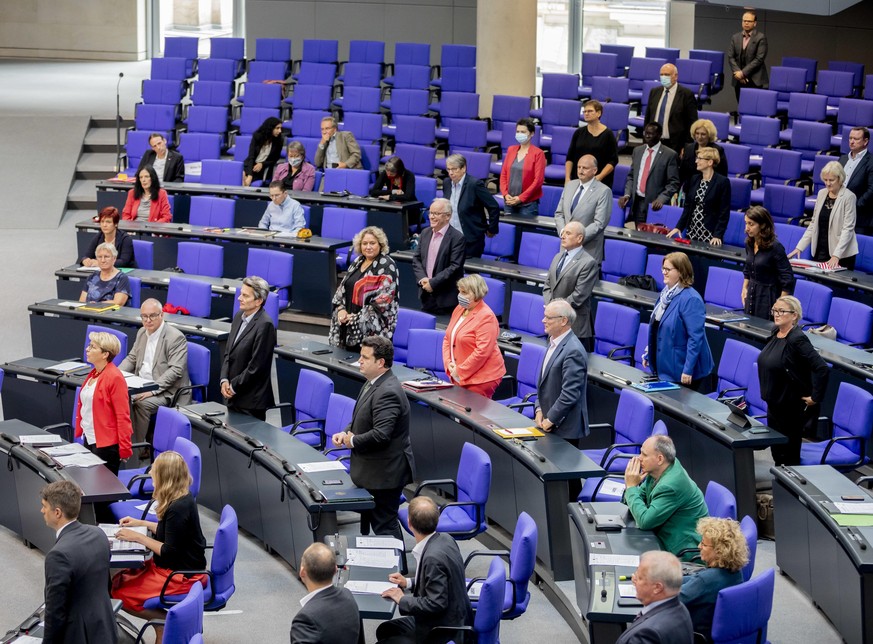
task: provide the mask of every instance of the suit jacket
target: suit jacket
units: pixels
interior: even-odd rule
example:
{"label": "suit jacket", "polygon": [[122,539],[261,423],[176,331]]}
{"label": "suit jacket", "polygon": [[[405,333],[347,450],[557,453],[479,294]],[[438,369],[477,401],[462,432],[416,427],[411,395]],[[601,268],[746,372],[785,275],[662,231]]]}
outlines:
{"label": "suit jacket", "polygon": [[[704,212],[703,223],[713,236],[723,241],[730,215],[731,185],[728,178],[714,172],[703,200],[703,208]],[[684,209],[676,226],[679,230],[685,230],[690,226],[695,206],[695,196],[704,175],[698,174],[691,178],[688,192],[686,193]]]}
{"label": "suit jacket", "polygon": [[[740,69],[743,73],[756,88],[767,88],[769,84],[769,74],[765,62],[768,49],[767,37],[755,29],[745,50],[743,50],[743,35],[742,31],[732,34],[728,55],[728,62],[732,74]],[[732,83],[735,87],[740,83],[732,76]]]}
{"label": "suit jacket", "polygon": [[[130,401],[126,381],[118,368],[110,361],[97,380],[92,403],[92,414],[94,421],[96,446],[101,448],[118,444],[120,459],[126,459],[132,455],[131,436],[133,432],[130,416]],[[76,399],[76,419],[75,436],[79,437],[83,435],[80,399]],[[92,369],[83,383],[83,387],[91,380],[97,377],[96,370]]]}
{"label": "suit jacket", "polygon": [[[461,192],[458,202],[458,215],[467,244],[480,244],[484,247],[485,232],[489,232],[496,235],[499,230],[499,206],[482,181],[466,173],[459,186]],[[451,199],[452,189],[452,179],[446,178],[443,185],[443,194],[446,199]]]}
{"label": "suit jacket", "polygon": [[221,380],[228,380],[235,393],[230,402],[239,409],[263,410],[274,405],[274,401],[271,377],[273,358],[273,350],[276,344],[276,330],[268,314],[261,307],[237,340],[237,335],[242,322],[242,311],[238,312],[232,323],[221,371]]}
{"label": "suit jacket", "polygon": [[[705,334],[705,305],[700,295],[693,288],[687,287],[675,296],[665,311],[657,328],[657,344],[656,365],[658,373],[664,379],[679,383],[682,374],[690,374],[695,381],[710,374],[714,366],[712,355]],[[656,325],[650,325],[649,347],[653,346],[653,333]]]}
{"label": "suit jacket", "polygon": [[[857,225],[868,227],[873,226],[873,159],[869,149],[864,155],[853,172],[851,178],[846,182],[846,186],[856,197]],[[848,154],[840,156],[839,161],[844,167],[848,161]]]}
{"label": "suit jacket", "polygon": [[[665,204],[669,203],[672,196],[678,192],[680,185],[678,170],[678,158],[676,153],[662,143],[652,161],[646,186],[645,199],[647,205],[659,198]],[[629,196],[632,202],[637,199],[636,191],[638,179],[642,171],[644,160],[644,154],[648,149],[646,145],[640,145],[633,149],[631,169],[626,180],[624,195]]]}
{"label": "suit jacket", "polygon": [[[470,309],[466,318],[462,318],[465,309],[458,305],[453,312],[445,334],[442,350],[445,372],[449,372],[448,366],[453,352],[458,374],[458,380],[452,379],[454,383],[465,387],[471,385],[488,383],[502,378],[506,374],[505,362],[497,344],[499,325],[494,313],[483,300],[478,305]],[[460,326],[452,342],[453,329]]]}
{"label": "suit jacket", "polygon": [[[336,147],[337,152],[340,162],[346,163],[348,169],[360,169],[362,168],[360,147],[353,133],[349,131],[337,131],[335,135]],[[315,156],[315,168],[324,169],[326,154],[326,148],[319,143]]]}
{"label": "suit jacket", "polygon": [[583,247],[572,259],[566,261],[558,278],[557,269],[564,252],[559,252],[552,260],[543,288],[544,303],[547,304],[554,299],[562,298],[568,301],[577,313],[576,319],[573,325],[573,332],[577,337],[584,338],[593,337],[593,331],[590,313],[590,299],[595,285],[599,277],[599,262],[592,257]]}
{"label": "suit jacket", "polygon": [[554,215],[557,229],[559,235],[568,221],[579,221],[584,227],[584,248],[599,264],[603,259],[603,233],[610,219],[613,206],[613,199],[612,190],[600,181],[595,179],[590,182],[580,197],[575,208],[571,210],[573,199],[580,184],[578,178],[566,183]]}
{"label": "suit jacket", "polygon": [[319,592],[302,607],[292,621],[290,637],[291,644],[364,644],[364,632],[357,604],[351,592],[345,589],[331,586]]}
{"label": "suit jacket", "polygon": [[[464,235],[449,224],[444,230],[444,237],[438,251],[430,281],[433,292],[429,293],[420,288],[419,295],[425,311],[437,308],[449,308],[457,305],[458,290],[456,284],[464,275],[465,249],[466,245]],[[412,264],[416,282],[427,277],[426,269],[429,252],[433,237],[433,231],[429,226],[421,233],[419,243],[413,254]]]}
{"label": "suit jacket", "polygon": [[[828,222],[828,245],[830,255],[843,259],[857,255],[859,251],[855,232],[856,216],[856,196],[847,186],[842,186],[832,208]],[[801,251],[811,244],[811,252],[814,257],[817,251],[819,217],[828,192],[827,188],[822,188],[817,195],[812,221],[795,247]]]}
{"label": "suit jacket", "polygon": [[631,623],[618,640],[616,644],[692,644],[694,637],[691,620],[687,609],[679,601],[677,596],[654,608]]}
{"label": "suit jacket", "polygon": [[[697,142],[693,141],[685,145],[683,156],[679,164],[679,172],[681,184],[685,190],[686,196],[689,192],[689,188],[692,177],[702,174],[696,170],[696,153],[700,149]],[[720,159],[718,164],[714,168],[717,174],[728,177],[728,168],[726,154],[723,148],[720,144],[711,141],[708,146],[718,151]]]}
{"label": "suit jacket", "polygon": [[[676,555],[685,548],[696,549],[700,539],[696,531],[698,519],[709,516],[703,493],[689,476],[678,459],[668,467],[656,482],[652,476],[646,476],[639,486],[626,488],[624,500],[630,511],[638,528],[644,530],[653,530],[663,550],[669,551]],[[685,558],[692,558],[696,553],[688,553]]]}
{"label": "suit jacket", "polygon": [[[151,200],[148,221],[151,222],[163,222],[167,223],[172,221],[172,215],[167,193],[163,188],[160,188],[158,200]],[[135,198],[133,188],[128,193],[122,213],[122,219],[127,220],[136,220],[141,200]]]}
{"label": "suit jacket", "polygon": [[544,417],[549,419],[555,426],[552,431],[556,435],[566,439],[576,439],[589,434],[587,402],[587,353],[578,338],[571,332],[561,341],[538,378],[537,391],[537,408],[542,410]]}
{"label": "suit jacket", "polygon": [[414,461],[409,435],[410,408],[407,397],[395,375],[389,371],[378,378],[366,392],[362,391],[356,403],[351,422],[346,430],[354,435],[350,466],[350,476],[357,486],[370,490],[395,489],[413,481]]}
{"label": "suit jacket", "polygon": [[[152,378],[159,386],[159,393],[172,397],[180,388],[190,386],[187,361],[187,341],[184,335],[177,329],[163,321],[161,333],[157,343],[152,370]],[[148,339],[148,335],[145,328],[139,328],[133,347],[118,368],[140,376]],[[180,399],[180,403],[185,404],[190,401],[190,394],[185,394]]]}
{"label": "suit jacket", "polygon": [[[670,144],[672,149],[678,153],[692,138],[690,131],[691,126],[698,118],[697,102],[692,91],[677,82],[671,90],[675,92],[670,111],[666,116]],[[657,120],[659,103],[664,92],[664,86],[657,86],[650,91],[645,117],[646,124]]]}
{"label": "suit jacket", "polygon": [[109,593],[110,551],[107,537],[99,528],[74,521],[63,528],[57,541],[45,558],[45,623],[43,639],[44,644],[83,644],[101,642],[112,644],[117,642],[116,624]]}
{"label": "suit jacket", "polygon": [[399,603],[399,611],[401,615],[413,617],[415,621],[416,641],[421,642],[427,641],[435,644],[447,643],[454,636],[451,632],[427,638],[427,634],[436,626],[466,625],[472,612],[466,589],[463,562],[458,546],[450,535],[437,532],[432,535],[425,546],[419,561],[413,586],[412,593],[405,593]]}
{"label": "suit jacket", "polygon": [[[168,150],[163,177],[159,177],[161,183],[170,182],[183,182],[185,175],[184,160],[181,154],[173,150]],[[150,149],[144,153],[137,170],[137,175],[145,166],[153,166],[156,158],[156,153]]]}

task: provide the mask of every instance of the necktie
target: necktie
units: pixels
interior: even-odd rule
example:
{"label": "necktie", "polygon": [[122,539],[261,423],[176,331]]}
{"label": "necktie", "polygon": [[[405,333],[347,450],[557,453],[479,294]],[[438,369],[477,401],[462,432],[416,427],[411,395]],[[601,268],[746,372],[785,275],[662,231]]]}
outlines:
{"label": "necktie", "polygon": [[664,124],[665,114],[669,96],[669,89],[665,88],[662,99],[662,102],[660,106],[658,115],[657,122],[663,126]]}
{"label": "necktie", "polygon": [[426,264],[426,274],[428,278],[432,278],[436,259],[437,251],[436,247],[444,232],[437,232],[433,234],[430,245],[428,249],[428,254]]}
{"label": "necktie", "polygon": [[568,255],[565,251],[562,255],[562,256],[556,269],[556,277],[559,277],[563,269],[565,263],[567,259]]}
{"label": "necktie", "polygon": [[647,151],[647,155],[643,166],[640,183],[640,191],[645,197],[647,183],[651,167],[654,148],[649,148]]}
{"label": "necktie", "polygon": [[584,185],[580,184],[578,189],[575,194],[571,204],[570,213],[574,211],[584,191]]}

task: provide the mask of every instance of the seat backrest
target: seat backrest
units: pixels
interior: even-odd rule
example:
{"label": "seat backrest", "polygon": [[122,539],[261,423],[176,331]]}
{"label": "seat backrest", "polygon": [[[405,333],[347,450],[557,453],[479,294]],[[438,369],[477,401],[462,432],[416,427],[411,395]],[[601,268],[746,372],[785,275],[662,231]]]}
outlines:
{"label": "seat backrest", "polygon": [[355,399],[341,394],[332,393],[329,398],[327,413],[324,425],[324,429],[326,438],[326,444],[331,445],[330,440],[333,435],[344,430],[350,423],[354,411]]}
{"label": "seat backrest", "polygon": [[321,63],[305,61],[301,63],[299,72],[297,76],[298,83],[308,85],[333,85],[336,77],[336,65],[331,63]]}
{"label": "seat backrest", "polygon": [[320,137],[321,120],[326,117],[330,116],[328,112],[317,110],[298,109],[293,112],[291,124],[292,135],[297,138],[302,137]]}
{"label": "seat backrest", "polygon": [[[709,84],[712,80],[712,62],[707,60],[692,59],[688,59],[676,59],[675,64],[679,74],[680,84],[690,89],[696,94],[701,94],[701,87]],[[706,87],[703,87],[703,94],[705,95],[707,91]]]}
{"label": "seat backrest", "polygon": [[208,348],[190,341],[187,343],[188,353],[188,375],[192,386],[203,386],[192,391],[192,398],[197,402],[205,402],[206,398],[206,394],[204,388],[208,386],[210,379],[210,364],[211,354]]}
{"label": "seat backrest", "polygon": [[250,61],[246,77],[248,82],[264,82],[270,80],[284,80],[288,75],[289,67],[287,62],[279,61]]}
{"label": "seat backrest", "polygon": [[804,211],[806,193],[805,189],[796,186],[782,185],[778,183],[765,184],[764,197],[764,206],[776,221],[800,217]]}
{"label": "seat backrest", "polygon": [[710,517],[725,518],[736,520],[736,500],[733,494],[724,486],[714,481],[710,481],[707,486],[704,497]]}
{"label": "seat backrest", "polygon": [[717,137],[719,141],[726,141],[729,135],[730,115],[722,112],[708,111],[702,110],[698,112],[698,118],[710,120],[715,126],[717,133]]}
{"label": "seat backrest", "polygon": [[378,63],[348,62],[343,69],[343,83],[345,87],[350,87],[354,86],[363,87],[379,87],[382,75],[382,65]]}
{"label": "seat backrest", "polygon": [[415,369],[424,369],[443,379],[447,379],[443,371],[444,367],[442,355],[442,348],[445,335],[445,330],[418,328],[411,328],[408,333],[408,347],[406,363],[408,367]]}
{"label": "seat backrest", "polygon": [[666,61],[674,65],[680,55],[680,50],[677,48],[661,47],[646,47],[646,58],[662,58],[668,60]]}
{"label": "seat backrest", "polygon": [[806,70],[797,67],[779,66],[775,66],[770,68],[770,74],[769,89],[779,92],[779,100],[788,100],[790,92],[803,92],[806,87]]}
{"label": "seat backrest", "polygon": [[271,287],[282,288],[287,288],[291,286],[293,279],[293,272],[294,256],[287,252],[251,247],[248,252],[246,271],[246,275],[257,275],[266,280]]}
{"label": "seat backrest", "polygon": [[751,206],[752,180],[739,177],[730,176],[729,179],[731,187],[731,200],[730,207],[732,211],[745,211]]}
{"label": "seat backrest", "polygon": [[600,44],[600,53],[609,53],[617,55],[615,76],[626,76],[627,69],[634,54],[634,46],[630,45],[604,44]]}
{"label": "seat backrest", "polygon": [[189,61],[184,58],[178,57],[165,57],[163,58],[152,58],[150,66],[150,78],[157,80],[175,80],[182,81],[188,78],[190,73],[189,68]]}
{"label": "seat backrest", "polygon": [[797,151],[774,148],[765,148],[762,153],[761,170],[765,185],[768,181],[775,180],[781,183],[788,179],[800,179],[802,157],[801,153]]}
{"label": "seat backrest", "polygon": [[515,393],[517,397],[522,398],[526,395],[532,393],[536,394],[538,380],[542,370],[542,364],[546,354],[546,347],[537,344],[526,342],[522,344],[518,362],[517,373],[517,389]]}
{"label": "seat backrest", "polygon": [[204,605],[204,592],[201,583],[194,583],[183,600],[169,608],[166,615],[163,636],[169,644],[170,642],[179,643],[183,642],[188,643],[198,634],[202,633],[202,625]]}
{"label": "seat backrest", "polygon": [[619,278],[628,275],[640,275],[644,273],[646,264],[647,251],[645,246],[632,242],[617,240],[605,240],[604,247],[604,258],[601,269],[603,279],[608,281],[617,282]]}
{"label": "seat backrest", "polygon": [[474,93],[476,90],[476,67],[449,67],[442,69],[440,80],[442,92],[457,92]]}
{"label": "seat backrest", "polygon": [[405,64],[414,65],[430,66],[430,44],[423,43],[397,42],[395,45],[395,54],[394,61],[395,65]]}
{"label": "seat backrest", "polygon": [[837,124],[842,125],[855,126],[859,124],[873,124],[873,101],[865,99],[850,99],[846,98],[841,100],[837,117]]}
{"label": "seat backrest", "polygon": [[[801,303],[803,314],[802,324],[814,323],[818,325],[825,324],[828,319],[833,298],[833,290],[828,286],[807,280],[796,280],[794,291],[794,295]],[[804,229],[801,228],[798,237],[802,236]],[[792,248],[793,246],[788,245],[783,241],[787,248]]]}
{"label": "seat backrest", "polygon": [[178,242],[178,248],[176,265],[187,274],[194,275],[204,275],[214,277],[222,277],[223,273],[224,250],[222,246],[209,243],[193,242]]}
{"label": "seat backrest", "polygon": [[89,324],[86,329],[84,344],[83,358],[87,363],[87,346],[91,343],[90,336],[91,333],[104,332],[108,333],[118,338],[121,348],[120,352],[112,361],[116,366],[120,365],[126,356],[127,350],[128,336],[123,332],[113,327],[109,327],[98,325]]}
{"label": "seat backrest", "polygon": [[207,133],[191,133],[185,132],[180,135],[180,143],[178,147],[178,151],[183,157],[185,162],[189,163],[201,161],[205,159],[216,159],[220,158],[221,152],[221,137],[219,134]]}
{"label": "seat backrest", "polygon": [[580,104],[578,100],[572,100],[549,98],[545,98],[543,102],[541,122],[543,127],[543,131],[547,133],[551,133],[553,126],[559,126],[578,127],[580,120]]}
{"label": "seat backrest", "polygon": [[255,43],[256,47],[255,56],[255,61],[267,61],[288,63],[291,59],[292,40],[284,38],[257,38]]}
{"label": "seat backrest", "polygon": [[186,308],[193,317],[209,318],[211,313],[211,285],[207,282],[203,282],[174,276],[169,279],[167,298],[167,303],[180,307]]}
{"label": "seat backrest", "polygon": [[554,98],[576,100],[578,99],[579,76],[577,74],[561,73],[542,73],[542,81],[541,96],[544,98]]}
{"label": "seat backrest", "polygon": [[632,366],[636,366],[646,373],[651,373],[650,366],[642,367],[643,356],[646,352],[649,341],[649,323],[641,322],[638,329],[634,346],[633,355],[633,362]]}
{"label": "seat backrest", "polygon": [[153,264],[154,242],[134,239],[133,242],[134,256],[137,267],[146,270],[153,270]]}
{"label": "seat backrest", "polygon": [[756,521],[750,516],[746,515],[740,522],[740,528],[746,540],[749,552],[749,562],[742,568],[743,582],[749,581],[754,570],[756,555],[758,534]]}
{"label": "seat backrest", "polygon": [[344,114],[359,112],[366,113],[378,113],[380,109],[380,101],[381,93],[379,89],[374,87],[361,87],[352,86],[343,88],[342,107]]}
{"label": "seat backrest", "polygon": [[777,102],[778,96],[777,92],[771,90],[745,87],[740,89],[740,95],[738,103],[738,111],[741,116],[743,128],[745,128],[745,116],[771,117],[775,116],[777,112]]}
{"label": "seat backrest", "polygon": [[182,436],[178,436],[173,445],[173,450],[180,454],[185,461],[192,479],[189,489],[192,496],[196,499],[199,493],[201,482],[202,471],[201,454],[199,447],[189,439]]}
{"label": "seat backrest", "polygon": [[245,105],[241,110],[239,122],[239,134],[244,135],[253,135],[258,128],[269,118],[280,118],[280,111],[278,107],[252,107]]}
{"label": "seat backrest", "polygon": [[154,457],[166,451],[175,449],[176,439],[181,437],[191,441],[191,426],[190,421],[186,415],[176,410],[163,406],[159,406],[155,418],[153,443]]}
{"label": "seat backrest", "polygon": [[712,641],[716,644],[723,644],[739,642],[767,642],[767,626],[772,610],[775,577],[774,570],[771,568],[750,581],[720,590],[715,605],[712,626]]}
{"label": "seat backrest", "polygon": [[[648,397],[630,388],[624,388],[620,393],[613,426],[615,430],[615,444],[624,443],[632,443],[641,444],[651,435],[654,418],[654,404]],[[639,451],[626,448],[622,451]]]}
{"label": "seat backrest", "polygon": [[750,168],[751,147],[737,144],[725,143],[721,146],[724,150],[727,161],[729,175],[732,176],[747,174]]}
{"label": "seat backrest", "polygon": [[213,586],[216,598],[206,607],[211,610],[217,610],[225,605],[235,591],[234,574],[234,566],[238,551],[238,520],[235,510],[229,505],[225,505],[222,511],[214,542],[210,570],[213,574]]}
{"label": "seat backrest", "polygon": [[415,175],[431,176],[434,173],[436,149],[430,146],[405,143],[397,143],[394,149],[394,154],[404,160],[405,167]]}
{"label": "seat backrest", "polygon": [[873,308],[863,303],[850,300],[844,298],[834,297],[832,300],[827,323],[837,329],[837,341],[846,344],[856,344],[865,347],[869,345],[873,331]]}
{"label": "seat backrest", "polygon": [[515,587],[516,603],[525,603],[529,594],[527,589],[529,581],[535,569],[538,534],[536,523],[528,513],[522,511],[519,515],[515,527],[510,554],[509,580]]}
{"label": "seat backrest", "polygon": [[365,170],[342,168],[328,168],[325,170],[323,187],[324,192],[339,192],[346,191],[358,196],[368,196],[369,192],[370,175],[369,171]]}
{"label": "seat backrest", "polygon": [[429,117],[408,115],[406,114],[398,114],[394,116],[395,134],[395,142],[419,145],[431,146],[435,140],[435,130],[436,124],[435,120]]}
{"label": "seat backrest", "polygon": [[805,76],[805,82],[809,84],[814,82],[816,78],[818,62],[816,59],[791,56],[782,56],[781,65],[785,67],[792,67],[804,70]]}
{"label": "seat backrest", "polygon": [[397,314],[397,320],[393,338],[393,342],[395,349],[395,361],[401,363],[405,363],[408,348],[409,332],[412,329],[436,329],[436,318],[431,314],[406,308],[400,307]]}
{"label": "seat backrest", "polygon": [[[728,338],[725,343],[717,370],[718,378],[717,393],[726,389],[743,388],[748,389],[750,381],[757,378],[757,371],[753,371],[752,366],[758,359],[760,353],[759,349],[736,339]],[[742,391],[735,391],[724,394],[728,396],[742,395]]]}
{"label": "seat backrest", "polygon": [[137,130],[144,130],[164,132],[168,132],[175,129],[176,119],[176,111],[174,106],[168,105],[158,105],[138,104],[135,108],[135,125]]}
{"label": "seat backrest", "polygon": [[[658,78],[660,68],[669,61],[659,57],[654,58],[642,57],[635,57],[631,59],[628,71],[628,77],[631,81],[631,89],[636,90],[641,90],[645,81]],[[648,92],[643,91],[644,97]]]}
{"label": "seat backrest", "polygon": [[502,123],[515,123],[520,119],[528,116],[530,108],[530,97],[503,95],[494,95],[492,102],[492,107],[491,111],[493,124],[493,129],[498,129]]}
{"label": "seat backrest", "polygon": [[[233,82],[236,76],[236,66],[235,61],[224,59],[204,59],[198,63],[198,79],[201,81],[214,81]],[[249,79],[250,83],[253,80]]]}
{"label": "seat backrest", "polygon": [[792,129],[791,145],[793,150],[800,151],[804,160],[812,160],[816,155],[823,154],[829,150],[832,131],[831,123],[825,123],[805,121],[794,121]]}
{"label": "seat backrest", "polygon": [[665,255],[655,254],[649,254],[647,257],[646,269],[645,274],[651,276],[654,280],[659,290],[663,289],[664,285],[662,268]]}
{"label": "seat backrest", "polygon": [[478,119],[479,98],[478,94],[466,92],[446,91],[444,88],[440,98],[440,114],[443,119]]}
{"label": "seat backrest", "polygon": [[744,277],[742,271],[728,269],[712,265],[709,270],[704,296],[704,302],[728,309],[743,309],[741,294]]}
{"label": "seat backrest", "polygon": [[559,186],[553,186],[543,185],[543,194],[539,204],[539,216],[554,217],[554,215],[563,193],[563,187]]}
{"label": "seat backrest", "polygon": [[339,239],[348,241],[352,240],[355,234],[366,226],[367,213],[364,210],[335,207],[325,207],[323,211],[322,236],[326,238]]}
{"label": "seat backrest", "polygon": [[542,337],[545,333],[542,321],[544,313],[544,305],[542,296],[538,294],[514,291],[511,296],[508,326],[510,330],[523,332]]}
{"label": "seat backrest", "polygon": [[[297,422],[312,419],[325,419],[328,407],[330,394],[334,392],[334,383],[329,377],[322,373],[308,369],[301,369],[298,378],[294,401],[296,415],[295,419]],[[306,427],[313,427],[309,423]]]}
{"label": "seat backrest", "polygon": [[859,251],[856,260],[856,270],[868,273],[873,273],[873,236],[867,235],[856,235]]}
{"label": "seat backrest", "polygon": [[453,67],[467,67],[472,68],[476,66],[476,46],[472,45],[450,44],[443,44],[441,48],[440,65],[443,69]]}
{"label": "seat backrest", "polygon": [[619,64],[619,57],[617,53],[602,52],[583,52],[582,57],[582,64],[581,68],[582,82],[583,86],[590,86],[593,78],[599,76],[613,76],[617,75]]}
{"label": "seat backrest", "polygon": [[758,116],[744,116],[742,122],[742,130],[740,134],[740,142],[745,145],[749,145],[753,150],[775,145],[779,143],[780,121],[774,118]]}
{"label": "seat backrest", "polygon": [[[847,382],[841,382],[837,393],[832,420],[834,437],[856,436],[869,441],[873,427],[873,394],[860,387]],[[859,441],[844,441],[839,444],[860,456],[861,446]]]}
{"label": "seat backrest", "polygon": [[366,144],[372,141],[380,141],[382,137],[382,128],[383,120],[382,115],[378,114],[358,113],[353,113],[344,114],[344,120],[341,124],[340,129],[344,131],[351,131],[354,135],[359,144]]}
{"label": "seat backrest", "polygon": [[227,107],[207,105],[192,105],[188,111],[186,124],[188,128],[188,132],[196,132],[222,134],[227,133],[229,111]]}
{"label": "seat backrest", "polygon": [[326,39],[304,39],[302,61],[306,62],[323,63],[336,63],[338,60],[338,41]]}
{"label": "seat backrest", "polygon": [[[639,310],[611,302],[599,302],[597,309],[594,324],[594,353],[606,356],[614,349],[626,346],[635,347],[637,332],[640,322],[640,314]],[[614,357],[632,356],[633,349],[626,349],[615,352]]]}
{"label": "seat backrest", "polygon": [[349,44],[349,62],[370,63],[378,63],[380,65],[384,63],[385,41],[351,40]]}
{"label": "seat backrest", "polygon": [[399,64],[395,66],[395,72],[393,78],[393,87],[400,89],[417,89],[424,90],[429,87],[430,79],[430,65]]}
{"label": "seat backrest", "polygon": [[282,86],[275,84],[253,83],[243,83],[243,96],[246,108],[266,108],[279,109],[282,98]]}
{"label": "seat backrest", "polygon": [[483,253],[483,258],[497,259],[500,258],[511,258],[514,254],[515,250],[516,232],[516,225],[499,221],[498,228],[498,234],[493,237],[486,237],[485,242],[485,249]]}
{"label": "seat backrest", "polygon": [[482,277],[488,287],[488,291],[482,301],[489,306],[498,319],[502,319],[505,306],[506,286],[504,281],[484,275]]}
{"label": "seat backrest", "polygon": [[[483,150],[487,143],[487,122],[479,120],[454,118],[450,122],[448,140],[450,150],[461,153],[476,150]],[[474,172],[473,176],[484,178],[488,175]],[[487,160],[488,166],[490,172],[490,153]],[[468,166],[471,160],[467,158]]]}
{"label": "seat backrest", "polygon": [[148,79],[143,81],[142,90],[142,96],[143,102],[148,104],[171,105],[176,106],[180,103],[184,93],[184,86],[182,82],[177,80],[154,80]]}
{"label": "seat backrest", "polygon": [[541,234],[529,232],[523,232],[521,236],[521,243],[519,252],[518,263],[524,266],[539,268],[548,270],[553,259],[560,249],[560,239],[552,235]]}
{"label": "seat backrest", "polygon": [[[428,209],[437,195],[437,180],[432,176],[426,176],[416,175],[416,198],[422,202],[424,211]],[[432,174],[433,170],[432,168],[429,174]]]}
{"label": "seat backrest", "polygon": [[245,38],[221,37],[214,37],[210,39],[210,58],[221,58],[242,61],[245,57]]}
{"label": "seat backrest", "polygon": [[404,88],[399,88],[395,86],[391,91],[390,100],[390,111],[393,117],[399,114],[417,116],[423,116],[428,110],[428,103],[429,95],[428,91],[424,89]]}
{"label": "seat backrest", "polygon": [[[263,307],[265,311],[271,319],[275,328],[279,329],[279,298],[276,292],[270,291],[268,294],[266,302]],[[236,288],[234,302],[232,314],[234,317],[239,310],[239,299],[241,288]]]}
{"label": "seat backrest", "polygon": [[191,197],[190,203],[189,220],[190,225],[205,226],[211,226],[223,228],[232,228],[234,224],[235,201],[231,199],[198,195]]}
{"label": "seat backrest", "polygon": [[744,247],[746,237],[745,232],[744,214],[741,212],[731,211],[729,214],[729,222],[723,240],[726,245]]}
{"label": "seat backrest", "polygon": [[788,117],[791,122],[795,119],[811,121],[819,121],[824,119],[827,114],[827,97],[799,92],[793,92],[789,94]]}
{"label": "seat backrest", "polygon": [[[462,449],[456,479],[458,501],[470,501],[480,506],[479,516],[481,524],[485,522],[485,507],[489,496],[492,476],[492,470],[491,459],[483,449],[471,443],[465,443]],[[462,506],[463,511],[472,519],[476,518],[477,513],[475,508],[471,506]]]}
{"label": "seat backrest", "polygon": [[846,71],[820,70],[817,75],[815,93],[838,99],[852,96],[854,87],[854,73]]}
{"label": "seat backrest", "polygon": [[168,58],[175,57],[184,58],[190,60],[197,59],[199,40],[197,37],[165,37],[164,42],[163,55]]}
{"label": "seat backrest", "polygon": [[242,186],[243,163],[238,161],[206,159],[202,161],[201,170],[201,183],[232,186]]}
{"label": "seat backrest", "polygon": [[499,631],[506,588],[506,576],[504,564],[499,557],[494,557],[491,562],[486,579],[482,586],[476,608],[473,625],[476,636],[477,644],[499,644]]}

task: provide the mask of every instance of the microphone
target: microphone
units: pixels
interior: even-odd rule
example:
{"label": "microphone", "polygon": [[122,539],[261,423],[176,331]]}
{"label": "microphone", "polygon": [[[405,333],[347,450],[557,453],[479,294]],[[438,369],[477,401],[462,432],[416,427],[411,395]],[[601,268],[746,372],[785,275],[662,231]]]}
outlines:
{"label": "microphone", "polygon": [[122,121],[120,111],[120,82],[124,75],[121,71],[119,73],[116,90],[116,172],[117,174],[121,172],[121,121]]}
{"label": "microphone", "polygon": [[465,406],[460,403],[445,398],[441,396],[438,396],[438,400],[446,404],[457,408],[469,413],[471,412],[471,406]]}

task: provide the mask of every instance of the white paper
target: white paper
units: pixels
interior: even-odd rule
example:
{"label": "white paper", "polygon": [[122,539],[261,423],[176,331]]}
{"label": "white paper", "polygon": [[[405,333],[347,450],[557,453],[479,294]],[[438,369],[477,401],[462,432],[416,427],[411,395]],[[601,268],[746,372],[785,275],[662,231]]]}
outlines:
{"label": "white paper", "polygon": [[834,505],[836,506],[840,513],[847,514],[873,514],[873,502],[835,502]]}
{"label": "white paper", "polygon": [[57,306],[78,308],[84,306],[86,306],[86,302],[61,301],[57,303]]}
{"label": "white paper", "polygon": [[380,595],[386,590],[397,587],[397,585],[390,582],[376,581],[348,580],[345,585],[346,589],[353,593],[358,594]]}
{"label": "white paper", "polygon": [[128,388],[135,389],[140,389],[155,384],[154,381],[139,377],[132,373],[124,371],[122,371]]}
{"label": "white paper", "polygon": [[360,361],[361,360],[357,359],[353,361],[349,361],[345,364],[347,364],[354,367],[360,367]]}
{"label": "white paper", "polygon": [[111,562],[116,563],[125,563],[134,564],[143,563],[146,555],[141,554],[123,553],[111,553]]}
{"label": "white paper", "polygon": [[395,568],[398,564],[398,556],[394,550],[384,549],[363,549],[349,548],[346,553],[346,564],[349,566],[358,566],[382,568]]}
{"label": "white paper", "polygon": [[81,272],[96,272],[100,270],[100,266],[79,266],[78,265],[77,270]]}
{"label": "white paper", "polygon": [[607,554],[591,553],[589,556],[589,565],[618,566],[631,567],[635,568],[639,566],[639,555],[627,555]]}
{"label": "white paper", "polygon": [[298,463],[297,466],[300,470],[306,473],[324,472],[328,471],[341,470],[345,469],[343,465],[340,461],[327,460],[323,462]]}
{"label": "white paper", "polygon": [[468,590],[468,597],[471,599],[478,599],[480,596],[482,587],[484,586],[484,581],[478,581],[474,582]]}
{"label": "white paper", "polygon": [[[146,503],[140,504],[135,506],[135,509],[141,512],[145,510],[149,506],[149,502],[144,502]],[[151,507],[150,512],[154,513],[155,512],[156,504],[152,504],[152,509]]]}
{"label": "white paper", "polygon": [[66,362],[58,363],[45,368],[45,371],[60,373],[64,373],[90,367],[88,364],[77,361],[68,361]]}
{"label": "white paper", "polygon": [[355,543],[357,548],[374,549],[390,549],[401,550],[404,548],[404,544],[401,540],[391,537],[379,537],[357,536]]}
{"label": "white paper", "polygon": [[621,481],[610,479],[605,479],[600,488],[599,493],[608,494],[608,495],[621,497],[626,489],[626,485]]}
{"label": "white paper", "polygon": [[93,454],[89,452],[87,453],[76,453],[71,455],[56,457],[54,459],[58,464],[64,467],[90,467],[103,464],[106,462]]}
{"label": "white paper", "polygon": [[632,583],[618,583],[619,596],[625,598],[636,598],[636,589]]}
{"label": "white paper", "polygon": [[83,453],[90,453],[88,449],[83,445],[78,443],[69,443],[71,444],[60,445],[53,447],[47,447],[40,450],[48,456],[53,458]]}
{"label": "white paper", "polygon": [[43,640],[40,638],[33,637],[28,635],[20,634],[13,641],[14,644],[42,644]]}
{"label": "white paper", "polygon": [[[141,551],[145,552],[148,549],[142,544],[135,542],[116,539],[115,534],[123,527],[117,524],[98,524],[98,526],[108,538],[110,543],[110,549],[113,551]],[[143,526],[137,526],[126,528],[147,536],[147,529]]]}
{"label": "white paper", "polygon": [[59,444],[63,442],[63,439],[58,435],[48,433],[50,434],[30,435],[23,435],[19,436],[19,439],[22,444]]}

